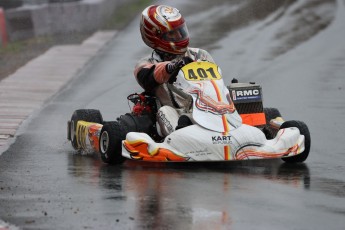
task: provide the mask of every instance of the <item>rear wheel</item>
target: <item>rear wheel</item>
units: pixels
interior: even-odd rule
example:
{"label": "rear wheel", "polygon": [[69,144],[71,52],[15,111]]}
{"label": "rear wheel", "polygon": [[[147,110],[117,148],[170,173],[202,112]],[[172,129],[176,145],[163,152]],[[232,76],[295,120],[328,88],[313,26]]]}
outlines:
{"label": "rear wheel", "polygon": [[74,149],[79,149],[77,142],[76,134],[76,130],[78,121],[83,120],[81,121],[93,122],[101,124],[103,123],[103,119],[101,114],[99,110],[91,109],[82,109],[74,111],[74,112],[69,123],[68,128],[68,136]]}
{"label": "rear wheel", "polygon": [[301,153],[295,156],[288,157],[284,158],[282,158],[282,160],[288,163],[295,163],[304,162],[307,158],[309,154],[310,150],[311,143],[311,139],[309,130],[307,126],[304,122],[300,121],[296,121],[292,120],[293,121],[288,121],[284,122],[280,128],[280,129],[292,127],[297,127],[302,135],[304,135],[305,139],[305,150]]}
{"label": "rear wheel", "polygon": [[122,155],[122,142],[125,138],[126,132],[122,129],[117,121],[114,121],[110,122],[105,122],[102,128],[99,139],[100,153],[102,161],[109,164],[119,164],[124,163],[125,159]]}

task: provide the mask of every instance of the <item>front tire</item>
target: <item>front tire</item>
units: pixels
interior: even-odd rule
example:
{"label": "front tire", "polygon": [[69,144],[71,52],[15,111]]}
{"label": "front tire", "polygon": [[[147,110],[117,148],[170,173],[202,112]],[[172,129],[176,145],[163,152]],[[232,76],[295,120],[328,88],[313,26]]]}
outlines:
{"label": "front tire", "polygon": [[124,140],[126,134],[117,121],[112,121],[114,122],[105,122],[103,126],[101,131],[99,140],[100,152],[101,158],[104,163],[113,164],[119,164],[124,163],[125,159],[122,155],[122,140]]}
{"label": "front tire", "polygon": [[309,130],[307,126],[304,122],[300,121],[296,121],[292,120],[293,121],[287,121],[282,124],[280,128],[280,129],[292,127],[297,127],[299,130],[301,134],[305,136],[305,150],[301,153],[295,156],[288,157],[284,158],[282,158],[282,160],[288,163],[297,163],[304,162],[307,158],[309,154],[310,150],[311,143],[311,139]]}
{"label": "front tire", "polygon": [[81,121],[93,122],[101,124],[103,123],[103,119],[101,114],[99,110],[91,109],[81,109],[79,110],[75,110],[71,118],[70,123],[68,126],[69,130],[68,130],[71,143],[74,149],[78,150],[79,149],[76,136],[76,130],[78,121],[83,120]]}

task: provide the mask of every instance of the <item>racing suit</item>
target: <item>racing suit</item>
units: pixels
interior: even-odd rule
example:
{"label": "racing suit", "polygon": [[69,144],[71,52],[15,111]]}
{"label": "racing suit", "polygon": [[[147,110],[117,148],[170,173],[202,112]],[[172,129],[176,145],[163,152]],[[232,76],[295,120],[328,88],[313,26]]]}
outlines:
{"label": "racing suit", "polygon": [[[164,61],[154,50],[152,55],[144,58],[139,61],[135,67],[134,74],[139,85],[147,92],[153,93],[158,99],[162,107],[159,108],[157,115],[157,131],[160,136],[165,137],[175,130],[176,126],[177,126],[180,115],[184,114],[191,118],[190,113],[190,109],[193,101],[189,95],[185,94],[168,82],[171,76],[171,74],[167,72],[166,65],[171,61]],[[197,48],[188,48],[184,56],[191,58],[194,61],[204,61],[215,62],[211,56],[207,51]]]}

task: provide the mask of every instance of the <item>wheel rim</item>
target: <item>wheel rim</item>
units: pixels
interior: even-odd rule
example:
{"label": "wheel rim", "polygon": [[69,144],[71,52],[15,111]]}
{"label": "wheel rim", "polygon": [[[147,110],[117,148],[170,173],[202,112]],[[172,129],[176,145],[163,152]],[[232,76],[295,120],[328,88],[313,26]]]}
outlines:
{"label": "wheel rim", "polygon": [[106,153],[107,149],[108,151],[109,143],[109,135],[107,131],[105,131],[101,134],[100,143],[100,149],[102,153]]}

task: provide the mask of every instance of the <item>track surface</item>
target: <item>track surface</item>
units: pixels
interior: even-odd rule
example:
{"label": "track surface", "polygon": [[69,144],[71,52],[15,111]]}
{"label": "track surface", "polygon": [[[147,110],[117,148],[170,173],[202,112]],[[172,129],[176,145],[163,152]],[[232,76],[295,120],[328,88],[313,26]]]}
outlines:
{"label": "track surface", "polygon": [[[344,76],[344,31],[345,13],[343,1],[287,1],[286,5],[272,6],[263,16],[252,12],[246,17],[251,19],[239,26],[225,26],[234,21],[230,16],[234,11],[241,12],[241,1],[217,1],[199,4],[196,0],[184,5],[183,1],[173,1],[173,5],[185,10],[194,45],[202,46],[210,51],[223,70],[226,81],[236,77],[244,81],[255,81],[263,86],[266,107],[277,107],[286,119],[296,119],[305,121],[311,130],[312,146],[310,155],[305,164],[290,166],[284,164],[279,160],[211,164],[161,165],[125,163],[121,166],[109,166],[102,163],[98,156],[76,154],[66,139],[66,123],[75,109],[84,108],[93,108],[101,110],[105,120],[112,120],[128,111],[126,96],[131,93],[141,91],[132,74],[136,61],[149,52],[140,39],[138,28],[138,18],[124,30],[64,89],[49,101],[22,126],[14,144],[0,156],[0,218],[7,223],[26,229],[252,229],[343,229],[345,222],[345,181],[344,177],[345,149],[341,143],[345,140],[343,115],[345,111],[344,100],[345,81]],[[259,8],[266,8],[261,5],[257,6],[254,1],[247,1]],[[201,26],[197,21],[207,18]],[[273,1],[264,1],[267,7]],[[252,9],[249,5],[245,13]]]}

